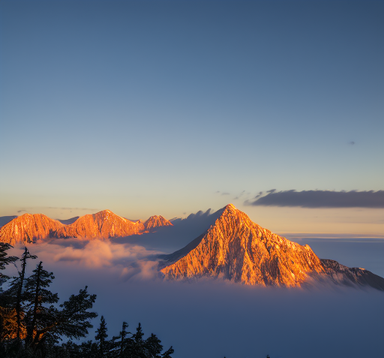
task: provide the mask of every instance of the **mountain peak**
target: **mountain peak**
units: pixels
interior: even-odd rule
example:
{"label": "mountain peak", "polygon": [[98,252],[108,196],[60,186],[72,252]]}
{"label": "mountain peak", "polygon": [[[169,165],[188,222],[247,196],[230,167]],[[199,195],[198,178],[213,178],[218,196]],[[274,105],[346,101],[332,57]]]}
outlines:
{"label": "mountain peak", "polygon": [[233,204],[229,204],[217,212],[221,214],[207,231],[183,248],[170,255],[164,257],[165,261],[160,271],[166,279],[189,279],[203,277],[222,278],[250,285],[299,287],[310,282],[329,280],[334,283],[344,285],[370,286],[384,291],[384,279],[364,269],[348,268],[331,260],[320,260],[308,245],[303,246],[279,236],[251,221],[247,215],[239,210]]}
{"label": "mountain peak", "polygon": [[154,215],[144,222],[144,226],[146,231],[151,230],[157,227],[168,226],[173,226],[173,224],[169,221],[160,215]]}
{"label": "mountain peak", "polygon": [[39,239],[44,239],[64,226],[63,224],[56,220],[51,219],[43,214],[30,214],[26,213],[14,219],[2,227],[0,229],[0,242],[7,242],[13,246],[18,243],[32,243]]}
{"label": "mountain peak", "polygon": [[109,217],[121,217],[119,216],[111,211],[111,210],[106,209],[98,212],[92,215],[94,217],[108,218]]}
{"label": "mountain peak", "polygon": [[114,214],[111,210],[107,209],[103,210],[97,213],[108,214]]}
{"label": "mountain peak", "polygon": [[232,211],[238,211],[238,209],[232,204],[231,203],[227,204],[223,209],[225,210]]}
{"label": "mountain peak", "polygon": [[250,285],[260,284],[264,286],[271,285],[292,287],[301,285],[312,272],[319,273],[325,271],[319,259],[311,249],[290,241],[271,232],[252,222],[248,216],[231,204],[222,209],[222,213],[211,227],[202,235],[184,248],[169,256],[167,264],[161,271],[167,279],[177,279],[194,278],[206,276],[211,277],[222,277],[236,282],[240,282]]}
{"label": "mountain peak", "polygon": [[109,210],[104,210],[93,214],[88,214],[81,217],[71,224],[64,227],[57,232],[57,237],[66,238],[73,237],[93,239],[94,238],[105,238],[122,237],[140,233],[144,228],[141,223],[135,223],[121,217]]}

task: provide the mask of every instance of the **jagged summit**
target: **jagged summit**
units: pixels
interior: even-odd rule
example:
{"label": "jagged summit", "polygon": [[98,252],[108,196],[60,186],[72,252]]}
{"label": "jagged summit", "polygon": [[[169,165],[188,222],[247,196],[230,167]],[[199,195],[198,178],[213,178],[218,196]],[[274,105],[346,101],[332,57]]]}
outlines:
{"label": "jagged summit", "polygon": [[336,283],[367,285],[384,290],[384,279],[367,271],[359,269],[353,269],[345,270],[344,275],[340,280],[340,269],[335,269],[325,260],[321,261],[308,245],[303,246],[290,241],[271,232],[252,222],[248,216],[230,204],[221,209],[221,214],[208,230],[185,247],[165,257],[165,262],[160,270],[166,279],[186,279],[206,277],[222,278],[250,285],[300,287],[312,278],[328,278]]}

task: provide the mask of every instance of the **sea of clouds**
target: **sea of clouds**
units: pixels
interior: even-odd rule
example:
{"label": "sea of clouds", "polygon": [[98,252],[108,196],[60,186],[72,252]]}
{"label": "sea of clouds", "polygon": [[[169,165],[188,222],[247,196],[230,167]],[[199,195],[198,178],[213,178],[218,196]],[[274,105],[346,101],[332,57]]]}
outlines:
{"label": "sea of clouds", "polygon": [[[94,310],[107,319],[109,337],[117,334],[123,321],[127,321],[132,332],[141,321],[146,336],[153,332],[159,336],[166,350],[172,344],[175,350],[174,358],[232,358],[266,357],[268,353],[271,358],[310,357],[314,358],[335,357],[384,357],[384,293],[371,289],[342,288],[335,286],[324,286],[308,289],[291,289],[251,287],[218,280],[202,280],[194,282],[174,282],[164,281],[158,276],[156,255],[162,252],[127,242],[120,243],[109,240],[95,240],[61,239],[29,246],[30,252],[39,256],[37,260],[28,262],[30,272],[41,259],[46,270],[53,271],[56,277],[51,287],[63,301],[86,285],[90,293],[97,293],[97,299]],[[22,246],[13,248],[11,253],[20,256],[23,250]],[[8,272],[16,274],[16,269],[9,266]],[[93,322],[96,329],[99,322],[99,317]],[[94,329],[88,338],[94,338]]]}

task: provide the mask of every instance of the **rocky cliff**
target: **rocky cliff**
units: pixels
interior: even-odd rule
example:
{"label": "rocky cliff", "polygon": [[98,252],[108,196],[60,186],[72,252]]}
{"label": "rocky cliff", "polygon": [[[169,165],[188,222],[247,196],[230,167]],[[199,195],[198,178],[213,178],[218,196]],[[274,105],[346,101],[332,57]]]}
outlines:
{"label": "rocky cliff", "polygon": [[24,214],[23,216],[17,217],[2,227],[0,229],[0,241],[14,245],[18,243],[32,243],[39,239],[44,239],[52,235],[63,227],[64,225],[58,221],[50,218],[42,214]]}

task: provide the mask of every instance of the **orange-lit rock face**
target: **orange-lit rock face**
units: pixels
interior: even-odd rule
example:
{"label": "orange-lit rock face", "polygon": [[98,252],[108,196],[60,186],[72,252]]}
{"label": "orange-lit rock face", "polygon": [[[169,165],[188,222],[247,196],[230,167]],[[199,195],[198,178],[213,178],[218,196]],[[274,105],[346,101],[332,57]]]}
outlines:
{"label": "orange-lit rock face", "polygon": [[144,225],[140,222],[133,222],[127,219],[121,217],[108,210],[105,210],[92,215],[84,215],[71,224],[63,227],[56,233],[56,237],[65,238],[73,237],[82,238],[98,238],[123,237],[138,234],[144,231]]}
{"label": "orange-lit rock face", "polygon": [[16,218],[4,226],[0,228],[0,242],[5,242],[14,245],[18,243],[31,243],[38,239],[43,239],[48,237],[57,231],[61,229],[64,225],[58,221],[50,219],[50,218],[42,214],[25,214]]}
{"label": "orange-lit rock face", "polygon": [[164,218],[165,217],[154,215],[156,216],[151,216],[144,224],[145,229],[146,231],[150,231],[154,229],[154,228],[166,226],[173,226],[173,224],[171,222]]}
{"label": "orange-lit rock face", "polygon": [[90,239],[97,238],[110,238],[123,237],[147,232],[156,227],[172,225],[169,221],[160,216],[154,216],[150,218],[144,223],[141,221],[134,222],[119,216],[108,210],[104,210],[95,214],[82,216],[73,223],[69,225],[65,225],[56,220],[53,220],[41,214],[26,214],[14,219],[4,226],[0,228],[0,242],[5,242],[14,245],[17,243],[31,243],[39,239],[54,238],[86,238]]}
{"label": "orange-lit rock face", "polygon": [[272,285],[292,287],[301,285],[306,279],[309,273],[315,272],[320,273],[324,271],[323,267],[319,259],[308,246],[302,246],[277,235],[252,222],[247,215],[237,209],[230,203],[224,210],[222,214],[204,235],[196,246],[187,253],[184,249],[179,251],[179,260],[176,252],[173,261],[177,261],[165,267],[161,271],[167,279],[175,279],[207,276],[216,277],[222,277],[236,282],[240,282],[250,285]]}

